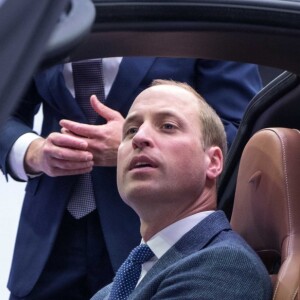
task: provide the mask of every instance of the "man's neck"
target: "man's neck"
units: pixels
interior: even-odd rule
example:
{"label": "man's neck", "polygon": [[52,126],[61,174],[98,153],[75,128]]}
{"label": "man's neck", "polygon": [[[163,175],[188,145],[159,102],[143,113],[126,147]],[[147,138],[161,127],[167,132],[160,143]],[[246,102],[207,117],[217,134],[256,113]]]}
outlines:
{"label": "man's neck", "polygon": [[159,217],[153,218],[148,221],[141,219],[141,225],[140,229],[141,235],[144,241],[146,242],[150,239],[156,234],[172,224],[173,224],[183,219],[195,214],[205,211],[209,211],[214,210],[216,209],[215,205],[207,205],[207,206],[199,208],[197,208],[181,214],[174,214],[174,211],[170,212],[168,215],[165,211],[165,213]]}

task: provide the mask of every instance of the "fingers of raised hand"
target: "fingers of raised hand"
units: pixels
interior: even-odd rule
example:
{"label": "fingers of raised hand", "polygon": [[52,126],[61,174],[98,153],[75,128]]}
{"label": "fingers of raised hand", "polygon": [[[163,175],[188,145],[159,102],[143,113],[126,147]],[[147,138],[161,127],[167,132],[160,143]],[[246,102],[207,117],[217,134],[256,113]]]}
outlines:
{"label": "fingers of raised hand", "polygon": [[62,127],[61,132],[64,134],[75,137],[82,138],[91,138],[94,134],[94,133],[97,128],[97,126],[93,125],[85,124],[72,121],[68,120],[62,120],[61,119],[60,124]]}
{"label": "fingers of raised hand", "polygon": [[98,100],[96,96],[94,95],[92,95],[90,99],[93,109],[101,116],[109,122],[109,121],[113,120],[124,119],[121,114],[117,111],[110,108]]}

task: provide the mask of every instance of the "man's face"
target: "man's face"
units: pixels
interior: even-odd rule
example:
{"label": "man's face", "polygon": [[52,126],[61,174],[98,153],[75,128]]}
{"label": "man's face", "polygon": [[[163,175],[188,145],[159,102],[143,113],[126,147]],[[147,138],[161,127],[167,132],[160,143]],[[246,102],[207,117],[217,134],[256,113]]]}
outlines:
{"label": "man's face", "polygon": [[197,199],[202,192],[206,181],[206,170],[209,162],[202,145],[201,127],[199,117],[199,102],[193,94],[177,86],[159,85],[147,89],[138,96],[132,106],[125,121],[123,132],[123,139],[119,147],[118,156],[117,178],[119,191],[124,201],[136,210],[141,205],[151,202],[168,202],[173,203],[177,201],[179,205],[186,206]]}

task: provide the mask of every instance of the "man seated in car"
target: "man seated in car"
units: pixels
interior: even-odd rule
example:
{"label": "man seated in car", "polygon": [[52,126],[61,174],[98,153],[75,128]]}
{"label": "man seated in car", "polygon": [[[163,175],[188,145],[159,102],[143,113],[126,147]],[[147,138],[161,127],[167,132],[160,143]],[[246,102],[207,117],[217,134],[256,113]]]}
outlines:
{"label": "man seated in car", "polygon": [[123,128],[123,136],[118,153],[117,176],[118,188],[123,201],[137,213],[140,219],[141,245],[134,249],[117,273],[113,282],[98,292],[91,300],[108,299],[246,299],[264,300],[272,298],[272,285],[268,274],[261,260],[239,235],[232,230],[223,212],[216,211],[217,195],[216,182],[222,171],[224,158],[226,151],[226,135],[221,121],[213,109],[188,85],[171,81],[160,80],[138,95],[130,109]]}

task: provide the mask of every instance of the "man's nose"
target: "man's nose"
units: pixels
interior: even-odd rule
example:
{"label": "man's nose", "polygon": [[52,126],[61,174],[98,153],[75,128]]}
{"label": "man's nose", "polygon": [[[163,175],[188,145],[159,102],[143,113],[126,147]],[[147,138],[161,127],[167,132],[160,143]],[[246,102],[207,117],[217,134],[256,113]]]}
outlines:
{"label": "man's nose", "polygon": [[133,146],[134,149],[138,148],[142,149],[145,147],[151,147],[153,144],[152,136],[153,134],[153,130],[149,127],[151,126],[143,125],[141,126],[140,126],[138,130],[135,134],[132,140]]}

